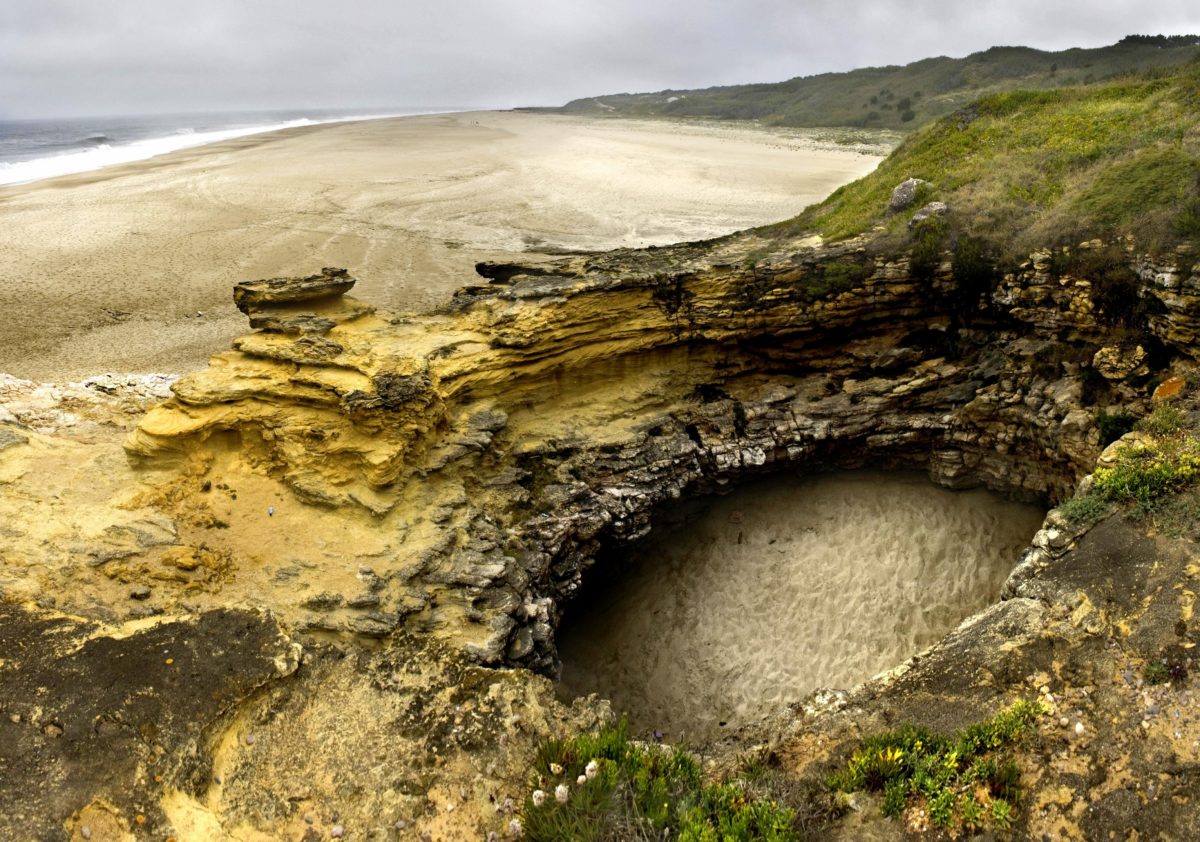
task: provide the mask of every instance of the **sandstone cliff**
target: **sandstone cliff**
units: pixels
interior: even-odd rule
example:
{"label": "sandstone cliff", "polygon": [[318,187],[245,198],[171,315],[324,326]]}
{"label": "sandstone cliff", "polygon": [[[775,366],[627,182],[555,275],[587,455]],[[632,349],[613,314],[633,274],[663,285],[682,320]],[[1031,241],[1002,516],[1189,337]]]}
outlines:
{"label": "sandstone cliff", "polygon": [[[354,281],[341,269],[299,280],[243,284],[235,294],[257,328],[150,410],[124,442],[132,466],[116,459],[117,413],[75,428],[55,425],[74,396],[44,399],[41,430],[4,420],[0,478],[22,513],[4,529],[6,592],[27,602],[2,658],[12,693],[11,746],[29,770],[124,750],[115,737],[65,713],[78,705],[76,685],[51,683],[39,690],[30,656],[58,623],[68,650],[98,639],[180,666],[160,634],[201,641],[215,611],[243,611],[263,642],[253,657],[284,665],[251,674],[185,724],[149,711],[113,715],[139,696],[135,686],[99,714],[142,730],[145,753],[105,782],[99,770],[75,766],[39,813],[5,811],[5,832],[40,835],[113,827],[111,837],[280,838],[330,832],[335,825],[384,838],[419,829],[499,834],[522,797],[523,765],[542,736],[586,726],[606,714],[598,701],[580,702],[573,709],[553,700],[554,628],[601,550],[639,538],[663,502],[787,467],[809,471],[866,464],[924,468],[937,483],[984,486],[1053,504],[1071,495],[1102,449],[1097,412],[1119,408],[1141,414],[1154,378],[1191,372],[1200,269],[1187,249],[1153,259],[1119,243],[1145,307],[1116,319],[1095,278],[1062,272],[1054,254],[1042,251],[982,290],[965,289],[947,256],[933,266],[872,254],[863,241],[783,247],[748,233],[709,244],[565,258],[549,268],[490,265],[479,268],[488,282],[464,288],[441,313],[419,318],[382,312],[346,296]],[[862,728],[896,716],[957,725],[1000,699],[1046,687],[1072,716],[1127,717],[1140,701],[1122,682],[1101,691],[1098,682],[1158,650],[1181,610],[1172,596],[1192,574],[1187,548],[1156,555],[1155,540],[1122,523],[1090,535],[1051,520],[1011,583],[1006,599],[921,658],[853,695],[776,713],[761,730],[742,735],[732,748],[769,740],[773,755],[798,775],[814,771]],[[1038,776],[1030,829],[1080,819],[1072,798],[1128,798],[1128,789],[1101,768],[1114,750],[1123,770],[1170,777],[1172,762],[1127,745],[1106,723],[1105,739],[1063,748],[1071,756]],[[184,683],[145,675],[165,707],[194,689],[224,686],[208,673],[236,638],[217,627],[212,657]],[[89,660],[79,674],[87,683],[106,680]],[[1165,813],[1164,823],[1192,820],[1188,809]],[[32,513],[51,497],[52,523]],[[292,638],[306,648],[298,670]]]}

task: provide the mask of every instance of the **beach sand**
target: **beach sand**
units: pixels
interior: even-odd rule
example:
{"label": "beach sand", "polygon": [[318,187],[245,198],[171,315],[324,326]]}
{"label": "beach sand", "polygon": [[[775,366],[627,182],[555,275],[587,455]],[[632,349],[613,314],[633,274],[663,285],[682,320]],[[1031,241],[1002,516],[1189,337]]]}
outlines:
{"label": "beach sand", "polygon": [[557,249],[585,250],[658,244],[709,237],[788,217],[877,166],[879,156],[814,140],[809,134],[717,125],[591,119],[527,113],[479,112],[305,127],[214,144],[125,165],[0,190],[0,371],[35,380],[60,382],[102,372],[184,372],[201,366],[248,326],[231,302],[231,285],[242,279],[313,273],[325,266],[345,266],[360,280],[354,294],[388,310],[428,310],[446,301],[455,289],[477,281],[472,265],[479,260],[525,259]]}

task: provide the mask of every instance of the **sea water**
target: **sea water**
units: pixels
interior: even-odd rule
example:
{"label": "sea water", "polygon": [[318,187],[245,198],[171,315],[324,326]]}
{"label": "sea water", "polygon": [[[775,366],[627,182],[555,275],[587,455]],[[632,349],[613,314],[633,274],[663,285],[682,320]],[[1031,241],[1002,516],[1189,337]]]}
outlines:
{"label": "sea water", "polygon": [[0,185],[25,183],[58,176],[95,170],[108,166],[145,159],[183,149],[235,138],[306,125],[445,112],[459,109],[433,108],[393,108],[372,112],[320,109],[293,111],[242,112],[23,120],[0,120]]}
{"label": "sea water", "polygon": [[922,474],[852,472],[805,479],[782,477],[760,481],[699,504],[678,525],[661,528],[622,558],[606,558],[575,604],[569,605],[557,638],[563,667],[560,690],[566,698],[595,692],[611,700],[639,731],[664,731],[673,739],[707,740],[824,687],[849,688],[921,651],[998,598],[1001,586],[1043,520],[1044,510],[981,490],[952,491],[933,485]]}

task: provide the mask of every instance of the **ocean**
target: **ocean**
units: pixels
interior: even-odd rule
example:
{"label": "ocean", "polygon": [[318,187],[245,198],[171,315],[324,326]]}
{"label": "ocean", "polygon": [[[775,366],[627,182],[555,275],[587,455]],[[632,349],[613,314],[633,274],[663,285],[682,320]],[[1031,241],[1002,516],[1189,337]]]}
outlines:
{"label": "ocean", "polygon": [[62,175],[90,171],[219,141],[298,126],[462,110],[445,108],[396,108],[374,112],[322,109],[287,111],[242,112],[23,120],[0,120],[0,185],[25,183]]}

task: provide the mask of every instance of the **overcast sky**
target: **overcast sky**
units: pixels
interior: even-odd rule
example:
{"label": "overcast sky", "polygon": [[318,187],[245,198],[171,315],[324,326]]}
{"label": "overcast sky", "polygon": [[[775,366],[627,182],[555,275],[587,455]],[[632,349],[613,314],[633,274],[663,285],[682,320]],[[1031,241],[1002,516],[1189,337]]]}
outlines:
{"label": "overcast sky", "polygon": [[311,107],[509,106],[560,103],[579,96],[783,79],[862,66],[907,62],[934,55],[960,56],[995,45],[1027,45],[1047,49],[1105,45],[1129,33],[1200,33],[1200,0],[679,0],[0,0],[0,117]]}

